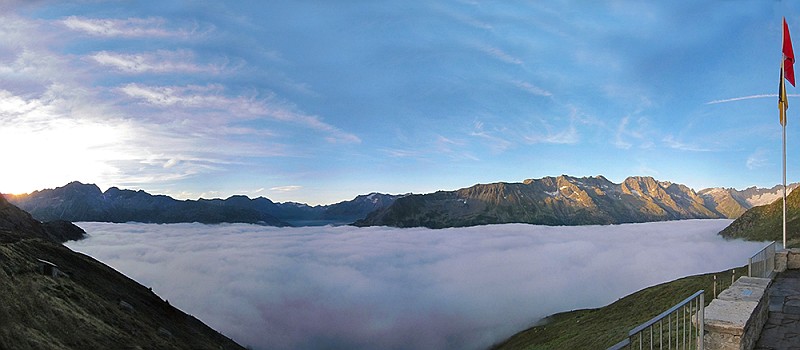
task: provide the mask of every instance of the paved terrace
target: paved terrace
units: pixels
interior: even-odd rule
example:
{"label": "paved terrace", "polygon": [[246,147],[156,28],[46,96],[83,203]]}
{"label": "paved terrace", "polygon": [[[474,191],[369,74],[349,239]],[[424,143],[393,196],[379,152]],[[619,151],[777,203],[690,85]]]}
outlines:
{"label": "paved terrace", "polygon": [[787,350],[800,350],[800,249],[794,248],[775,252],[773,243],[751,259],[754,274],[773,276],[768,278],[754,277],[742,277],[724,291],[705,308],[704,319],[705,330],[703,340],[706,350]]}
{"label": "paved terrace", "polygon": [[755,346],[756,350],[800,350],[800,270],[790,270],[779,272],[767,291],[769,298],[769,309],[767,321],[762,330],[759,338]]}

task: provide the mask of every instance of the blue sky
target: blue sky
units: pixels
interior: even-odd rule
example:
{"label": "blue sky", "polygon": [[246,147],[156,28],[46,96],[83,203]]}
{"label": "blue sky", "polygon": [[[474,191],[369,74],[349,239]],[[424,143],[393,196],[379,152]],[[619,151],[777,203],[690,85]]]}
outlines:
{"label": "blue sky", "polygon": [[[159,1],[6,1],[0,4],[0,140],[4,161],[0,192],[18,193],[59,186],[73,180],[171,195],[179,198],[224,197],[235,194],[325,205],[375,191],[387,193],[424,193],[500,181],[514,182],[546,176],[605,176],[616,183],[631,175],[645,175],[694,187],[771,187],[781,182],[781,136],[776,97],[779,72],[782,16],[800,41],[800,3],[755,1],[532,1],[271,1],[205,2],[163,0]],[[794,87],[789,86],[788,181],[800,181],[800,100]]]}

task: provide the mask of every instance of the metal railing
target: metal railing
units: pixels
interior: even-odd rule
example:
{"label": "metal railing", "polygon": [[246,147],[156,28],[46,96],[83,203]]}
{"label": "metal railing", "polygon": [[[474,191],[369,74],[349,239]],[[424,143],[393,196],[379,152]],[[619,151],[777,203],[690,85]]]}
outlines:
{"label": "metal railing", "polygon": [[736,270],[732,268],[731,272],[731,276],[730,283],[727,283],[721,279],[718,281],[717,274],[713,275],[713,286],[711,298],[712,300],[717,298],[718,294],[718,291],[721,292],[728,287],[729,287],[735,282],[736,278]]}
{"label": "metal railing", "polygon": [[748,259],[748,276],[753,277],[770,278],[774,272],[775,264],[776,242],[774,241],[760,251]]}
{"label": "metal railing", "polygon": [[609,350],[634,349],[696,349],[703,350],[704,318],[704,291],[700,290],[656,317],[636,327],[629,332],[628,338],[607,349]]}

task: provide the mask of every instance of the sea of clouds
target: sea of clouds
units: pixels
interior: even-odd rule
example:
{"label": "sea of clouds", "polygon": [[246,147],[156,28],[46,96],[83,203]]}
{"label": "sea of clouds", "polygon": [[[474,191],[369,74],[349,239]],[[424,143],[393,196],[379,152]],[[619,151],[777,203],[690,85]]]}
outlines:
{"label": "sea of clouds", "polygon": [[688,275],[722,270],[742,265],[766,244],[721,239],[717,234],[731,220],[690,220],[656,223],[603,226],[554,227],[519,224],[496,225],[435,230],[420,228],[403,229],[383,227],[356,228],[351,226],[280,228],[241,224],[206,225],[198,224],[139,224],[79,223],[89,234],[89,238],[66,244],[72,249],[93,256],[147,286],[174,305],[195,316],[243,345],[262,349],[483,349],[551,314],[574,309],[603,306],[637,290]]}

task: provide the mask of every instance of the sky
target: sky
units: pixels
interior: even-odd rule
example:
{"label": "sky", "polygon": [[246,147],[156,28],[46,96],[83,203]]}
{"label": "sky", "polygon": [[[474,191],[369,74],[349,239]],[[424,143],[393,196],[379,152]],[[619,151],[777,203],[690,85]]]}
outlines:
{"label": "sky", "polygon": [[[332,204],[372,192],[396,194],[454,190],[478,183],[509,182],[564,174],[577,177],[602,175],[619,184],[628,176],[649,176],[686,185],[697,190],[709,187],[771,187],[782,182],[781,133],[777,108],[782,16],[800,39],[800,3],[785,1],[325,1],[39,1],[3,0],[0,4],[0,144],[3,153],[1,193],[24,193],[77,181],[164,194],[183,199],[226,197],[236,194],[312,204]],[[800,101],[796,87],[788,86],[788,182],[800,181]]]}
{"label": "sky", "polygon": [[[514,224],[445,229],[370,227],[341,226],[281,228],[241,224],[210,225],[192,224],[143,224],[77,223],[89,233],[89,238],[66,243],[71,249],[89,254],[150,288],[171,303],[245,346],[261,349],[484,349],[554,313],[576,309],[600,307],[642,288],[693,274],[721,271],[745,265],[749,257],[764,247],[767,243],[726,240],[716,234],[732,220],[692,220],[653,223],[600,226],[555,227]],[[708,285],[705,298],[709,298],[714,286]],[[707,254],[722,250],[726,254]]]}

